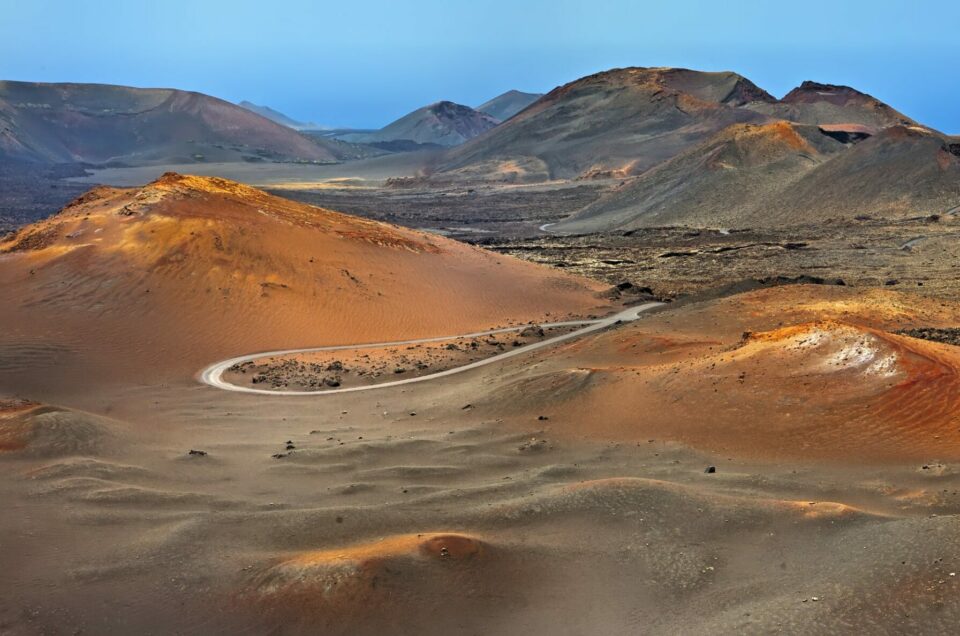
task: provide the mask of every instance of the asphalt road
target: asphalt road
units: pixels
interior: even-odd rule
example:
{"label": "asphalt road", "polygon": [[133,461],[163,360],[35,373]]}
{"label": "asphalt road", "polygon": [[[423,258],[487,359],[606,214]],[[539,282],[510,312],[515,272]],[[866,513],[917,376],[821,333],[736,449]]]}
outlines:
{"label": "asphalt road", "polygon": [[521,355],[606,328],[618,323],[639,319],[641,313],[662,305],[657,302],[651,302],[626,309],[616,314],[598,320],[543,323],[539,325],[544,328],[585,325],[579,329],[461,366],[427,375],[365,386],[307,391],[280,391],[236,385],[223,380],[223,375],[231,366],[265,357],[303,353],[386,347],[482,336],[521,330],[531,325],[524,325],[459,335],[389,342],[305,348],[264,352],[235,357],[215,363],[202,370],[199,376],[201,382],[220,389],[237,392],[276,396],[319,396],[380,389],[428,381],[460,373]]}

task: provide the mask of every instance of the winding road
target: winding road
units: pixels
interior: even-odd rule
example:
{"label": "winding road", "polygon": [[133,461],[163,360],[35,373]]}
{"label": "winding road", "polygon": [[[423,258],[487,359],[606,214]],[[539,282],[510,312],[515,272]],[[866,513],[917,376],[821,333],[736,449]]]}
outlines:
{"label": "winding road", "polygon": [[548,328],[585,325],[579,329],[461,366],[427,375],[371,385],[336,389],[301,391],[280,391],[235,385],[224,380],[223,375],[231,366],[266,357],[302,353],[384,347],[443,341],[460,338],[470,338],[522,330],[531,325],[522,325],[466,334],[388,342],[351,345],[340,345],[264,352],[235,357],[215,363],[201,371],[199,377],[201,382],[220,389],[237,392],[276,396],[303,396],[328,395],[379,389],[421,382],[449,376],[491,364],[594,332],[619,323],[637,320],[642,313],[664,304],[657,302],[649,302],[622,311],[602,319],[594,320],[541,323],[540,327]]}

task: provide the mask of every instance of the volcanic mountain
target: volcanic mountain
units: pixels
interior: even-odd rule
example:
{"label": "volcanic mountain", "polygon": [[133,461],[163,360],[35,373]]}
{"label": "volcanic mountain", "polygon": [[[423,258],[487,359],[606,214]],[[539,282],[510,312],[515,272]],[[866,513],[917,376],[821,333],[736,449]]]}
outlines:
{"label": "volcanic mountain", "polygon": [[[95,188],[53,217],[24,228],[0,243],[0,282],[7,298],[0,309],[0,349],[10,361],[24,355],[21,368],[31,368],[40,351],[85,352],[81,363],[95,367],[101,363],[120,373],[156,374],[172,367],[190,371],[228,354],[320,344],[348,344],[456,334],[496,326],[508,320],[525,321],[589,312],[602,304],[599,284],[433,235],[361,219],[279,198],[231,181],[169,173],[145,187],[130,189]],[[44,334],[51,342],[22,342],[27,326],[31,334]]]}
{"label": "volcanic mountain", "polygon": [[527,93],[516,90],[510,90],[478,106],[476,110],[486,113],[501,121],[505,121],[542,97],[544,94],[536,93]]}
{"label": "volcanic mountain", "polygon": [[418,109],[389,124],[380,130],[372,133],[351,133],[340,137],[346,141],[375,144],[406,141],[415,143],[445,146],[456,146],[485,132],[498,124],[499,120],[484,112],[479,111],[466,106],[447,101],[442,101]]}
{"label": "volcanic mountain", "polygon": [[[450,151],[435,167],[436,178],[532,182],[553,179],[610,177],[621,178],[640,175],[703,144],[716,144],[715,135],[731,126],[772,124],[781,121],[794,125],[820,126],[822,133],[844,143],[857,142],[893,125],[938,135],[875,98],[849,87],[806,82],[779,100],[735,72],[710,73],[671,68],[626,68],[597,73],[555,89],[491,132]],[[664,199],[671,193],[657,190],[655,198]],[[736,136],[736,127],[726,137]],[[711,152],[707,146],[698,152]]]}
{"label": "volcanic mountain", "polygon": [[533,181],[558,178],[637,174],[683,151],[728,126],[737,123],[762,123],[769,120],[769,116],[741,107],[752,102],[776,102],[774,98],[745,78],[734,73],[707,73],[678,69],[656,68],[629,68],[613,70],[589,76],[555,89],[490,133],[452,150],[437,169],[446,177],[458,177]]}
{"label": "volcanic mountain", "polygon": [[609,195],[550,228],[554,231],[579,233],[667,225],[721,226],[725,227],[782,226],[832,218],[852,218],[860,214],[896,218],[944,213],[960,204],[960,154],[955,143],[921,127],[891,126],[858,142],[843,143],[823,127],[777,122],[760,126],[734,126],[618,187]]}
{"label": "volcanic mountain", "polygon": [[906,126],[918,126],[915,121],[872,96],[861,92],[851,87],[826,84],[805,80],[800,86],[792,90],[780,100],[774,103],[759,103],[749,106],[755,110],[793,122],[819,125],[858,124],[872,127],[877,129],[897,125]]}
{"label": "volcanic mountain", "polygon": [[237,104],[243,108],[260,115],[274,122],[296,130],[315,130],[323,128],[311,122],[300,122],[268,106],[260,105],[244,100]]}
{"label": "volcanic mountain", "polygon": [[334,161],[344,156],[344,146],[331,141],[311,139],[239,106],[203,94],[170,89],[147,89],[95,84],[52,84],[3,81],[0,85],[0,160],[23,160],[42,163],[62,163],[83,162],[99,164],[113,162],[139,164],[205,161],[274,160]]}

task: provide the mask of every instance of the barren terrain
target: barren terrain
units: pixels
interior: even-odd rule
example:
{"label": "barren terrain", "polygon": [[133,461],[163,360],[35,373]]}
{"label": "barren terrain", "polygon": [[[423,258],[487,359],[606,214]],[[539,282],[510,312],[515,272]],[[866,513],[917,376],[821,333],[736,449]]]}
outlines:
{"label": "barren terrain", "polygon": [[[119,382],[92,393],[70,394],[48,383],[40,404],[6,402],[3,414],[2,495],[11,513],[1,518],[4,571],[31,574],[6,579],[0,623],[8,633],[83,631],[230,632],[241,628],[289,633],[515,633],[516,626],[551,633],[656,633],[898,631],[939,632],[958,619],[955,515],[958,511],[960,440],[952,407],[959,359],[954,347],[891,334],[895,328],[956,325],[958,306],[884,290],[867,293],[842,287],[789,286],[701,303],[669,306],[638,321],[506,363],[412,387],[313,398],[246,396],[200,386],[187,374],[167,382]],[[33,357],[3,382],[14,392],[48,370]]]}
{"label": "barren terrain", "polygon": [[[960,620],[960,237],[957,143],[855,89],[807,82],[780,100],[736,74],[634,67],[572,81],[454,150],[391,154],[327,165],[190,159],[182,138],[159,141],[150,164],[43,166],[8,177],[0,234],[0,606],[0,634],[686,634],[952,634]],[[262,139],[325,162],[334,148],[254,120]],[[180,91],[124,92],[181,121],[178,99],[255,118]],[[30,102],[21,118],[43,129]],[[121,134],[107,154],[130,150]]]}

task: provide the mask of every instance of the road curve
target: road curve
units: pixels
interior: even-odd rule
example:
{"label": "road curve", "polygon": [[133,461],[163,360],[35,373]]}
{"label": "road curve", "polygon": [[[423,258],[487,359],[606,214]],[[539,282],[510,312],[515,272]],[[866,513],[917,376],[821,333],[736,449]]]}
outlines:
{"label": "road curve", "polygon": [[386,347],[482,336],[521,330],[531,325],[522,325],[466,334],[399,341],[353,345],[340,345],[264,352],[235,357],[212,364],[200,372],[199,379],[202,383],[221,389],[230,391],[275,396],[304,396],[327,395],[372,390],[422,382],[452,375],[504,360],[593,332],[618,323],[636,320],[640,314],[663,304],[658,302],[649,302],[622,311],[602,319],[595,320],[540,323],[541,327],[555,327],[585,325],[583,328],[464,365],[428,375],[364,386],[324,390],[296,391],[279,391],[235,385],[223,380],[223,373],[232,366],[264,357],[302,353]]}

